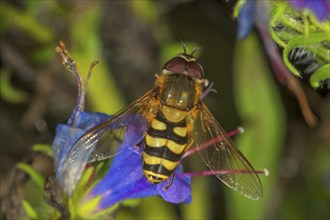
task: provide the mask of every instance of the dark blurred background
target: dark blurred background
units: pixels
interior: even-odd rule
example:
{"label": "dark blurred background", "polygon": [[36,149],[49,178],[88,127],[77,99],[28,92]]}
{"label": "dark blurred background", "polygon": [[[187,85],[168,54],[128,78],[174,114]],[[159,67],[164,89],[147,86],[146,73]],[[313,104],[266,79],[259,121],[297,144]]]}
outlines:
{"label": "dark blurred background", "polygon": [[193,181],[193,203],[189,205],[171,205],[158,198],[142,199],[140,206],[133,208],[123,208],[118,218],[166,218],[183,219],[187,218],[204,219],[329,219],[330,172],[329,167],[329,95],[326,89],[315,91],[302,81],[302,85],[311,107],[318,119],[318,125],[314,128],[308,127],[302,116],[297,100],[291,92],[277,83],[268,62],[260,41],[255,32],[243,42],[236,41],[236,23],[232,17],[234,1],[196,1],[190,0],[166,1],[13,1],[1,1],[1,61],[0,89],[1,181],[1,198],[10,195],[13,187],[22,183],[27,177],[15,171],[15,163],[22,161],[32,163],[45,175],[52,173],[52,165],[48,158],[30,150],[34,144],[51,144],[57,123],[65,123],[71,113],[76,101],[76,87],[73,76],[62,66],[61,61],[54,49],[60,40],[64,41],[85,77],[91,61],[98,60],[102,62],[94,68],[87,95],[87,110],[112,114],[139,97],[153,87],[155,73],[159,73],[164,61],[182,52],[180,40],[188,44],[188,51],[198,45],[202,49],[197,53],[199,62],[203,65],[205,77],[215,84],[216,93],[208,94],[205,101],[224,129],[229,131],[242,125],[247,132],[234,139],[256,169],[269,168],[270,177],[260,176],[264,186],[264,198],[257,202],[251,201],[228,189],[214,177],[197,177]]}

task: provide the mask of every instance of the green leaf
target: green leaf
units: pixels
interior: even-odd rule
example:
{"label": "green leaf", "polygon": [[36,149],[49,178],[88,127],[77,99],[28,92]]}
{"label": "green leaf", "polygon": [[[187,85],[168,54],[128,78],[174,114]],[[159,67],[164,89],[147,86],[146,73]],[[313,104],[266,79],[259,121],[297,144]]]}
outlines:
{"label": "green leaf", "polygon": [[10,80],[10,76],[11,74],[9,70],[7,69],[1,69],[0,80],[0,90],[1,98],[2,98],[7,101],[13,103],[21,103],[27,101],[27,93],[24,92],[16,89],[17,88],[12,87]]}
{"label": "green leaf", "polygon": [[[309,10],[297,10],[289,5],[291,4],[284,1],[271,1],[270,26],[270,33],[274,41],[282,47],[284,48],[282,56],[283,56],[283,60],[287,68],[296,76],[302,76],[303,70],[295,68],[295,64],[303,64],[305,67],[305,72],[312,75],[312,79],[310,80],[311,86],[315,88],[319,86],[319,78],[323,80],[329,79],[324,71],[324,66],[330,63],[329,39],[330,31],[330,21],[320,22]],[[314,76],[315,72],[318,75]]]}
{"label": "green leaf", "polygon": [[90,216],[93,211],[95,211],[95,209],[99,203],[103,196],[99,195],[78,206],[77,209],[77,213],[82,217],[86,217]]}
{"label": "green leaf", "polygon": [[121,205],[129,207],[135,207],[139,205],[140,203],[140,199],[126,199],[128,200],[124,200],[121,204]]}
{"label": "green leaf", "polygon": [[[103,219],[108,218],[108,216],[112,214],[119,206],[119,204],[116,204],[112,206],[99,212],[93,213],[88,213],[88,216],[85,216],[85,218],[90,219]],[[94,210],[97,205],[100,199],[101,199],[101,195],[93,199],[96,206],[90,210],[95,212],[95,210]],[[118,219],[120,219],[119,217]]]}
{"label": "green leaf", "polygon": [[41,152],[42,153],[52,158],[53,158],[53,151],[51,146],[46,144],[36,144],[32,146],[33,151]]}
{"label": "green leaf", "polygon": [[228,192],[230,212],[229,219],[263,219],[266,210],[272,199],[272,193],[275,186],[278,174],[277,171],[285,133],[285,122],[282,104],[277,89],[261,47],[255,34],[251,34],[244,40],[237,43],[234,59],[234,75],[235,97],[237,105],[237,110],[243,122],[242,126],[244,127],[245,133],[237,137],[235,141],[237,145],[256,170],[260,170],[266,167],[270,172],[270,176],[266,177],[260,174],[260,178],[263,185],[264,195],[261,201],[252,201],[233,191]]}
{"label": "green leaf", "polygon": [[45,180],[44,179],[42,175],[40,174],[34,169],[29,165],[25,163],[19,163],[15,166],[17,166],[17,168],[23,171],[28,174],[31,178],[37,185],[39,189],[43,190]]}
{"label": "green leaf", "polygon": [[130,1],[132,7],[135,13],[137,13],[138,16],[137,17],[141,18],[145,21],[151,24],[156,22],[157,18],[157,11],[156,6],[154,1]]}
{"label": "green leaf", "polygon": [[311,75],[310,79],[310,83],[313,88],[318,88],[321,84],[321,82],[325,80],[330,79],[330,64],[327,64],[320,68]]}
{"label": "green leaf", "polygon": [[[210,219],[211,217],[210,213],[209,212],[209,207],[211,207],[211,201],[210,197],[208,193],[208,182],[209,178],[207,177],[196,177],[192,179],[192,185],[191,183],[192,191],[192,200],[191,204],[180,204],[183,219]],[[202,166],[198,161],[199,168],[204,166]],[[219,184],[221,184],[220,181]]]}
{"label": "green leaf", "polygon": [[23,200],[22,203],[23,208],[25,212],[30,219],[38,219],[38,215],[36,211],[27,200]]}
{"label": "green leaf", "polygon": [[162,198],[158,197],[148,197],[141,199],[141,205],[138,207],[140,215],[140,219],[154,219],[155,217],[158,219],[176,219],[176,215],[175,211],[170,203],[165,202]]}
{"label": "green leaf", "polygon": [[292,73],[297,76],[301,76],[298,70],[292,65],[289,59],[289,55],[292,50],[297,47],[307,48],[311,53],[318,56],[327,62],[330,62],[330,57],[329,50],[326,49],[319,46],[317,48],[315,45],[323,41],[326,41],[329,37],[329,33],[323,32],[319,33],[314,33],[307,36],[298,36],[288,42],[286,46],[283,51],[283,59],[285,64]]}
{"label": "green leaf", "polygon": [[50,28],[45,26],[37,20],[30,14],[25,13],[25,12],[14,7],[7,3],[5,3],[1,2],[0,12],[1,16],[5,21],[6,26],[13,26],[18,28],[22,30],[32,37],[36,39],[42,43],[46,43],[50,42],[54,40],[54,36]]}

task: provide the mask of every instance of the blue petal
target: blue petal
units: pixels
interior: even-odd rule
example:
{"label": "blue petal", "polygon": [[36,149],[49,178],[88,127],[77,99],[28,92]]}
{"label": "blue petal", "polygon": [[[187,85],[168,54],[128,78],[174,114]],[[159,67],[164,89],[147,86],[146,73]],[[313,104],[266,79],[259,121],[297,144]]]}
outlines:
{"label": "blue petal", "polygon": [[57,170],[60,165],[61,161],[66,159],[69,152],[72,146],[85,132],[84,130],[78,128],[74,128],[63,124],[58,124],[56,130],[56,134],[52,145],[55,162],[57,168]]}
{"label": "blue petal", "polygon": [[191,194],[190,177],[179,177],[177,174],[181,173],[181,165],[176,169],[173,182],[167,191],[163,189],[168,185],[170,180],[157,184],[150,184],[143,173],[142,165],[143,163],[141,154],[135,152],[128,148],[120,154],[116,155],[107,174],[102,179],[90,192],[85,199],[89,200],[89,199],[99,195],[102,196],[96,212],[110,207],[126,199],[139,198],[158,195],[162,196],[164,200],[173,203],[191,203]]}
{"label": "blue petal", "polygon": [[76,120],[77,127],[86,131],[87,131],[104,121],[112,117],[108,115],[103,113],[89,112],[79,112],[76,116],[75,120]]}
{"label": "blue petal", "polygon": [[237,38],[239,39],[243,39],[249,34],[253,27],[255,21],[256,9],[256,1],[252,0],[254,1],[246,1],[246,2],[242,7],[239,13],[238,20],[238,27]]}
{"label": "blue petal", "polygon": [[64,182],[61,178],[64,171],[63,165],[66,160],[73,145],[78,139],[90,129],[101,122],[105,120],[110,118],[110,116],[102,113],[80,112],[76,114],[76,126],[74,127],[62,124],[58,124],[56,130],[56,134],[52,146],[53,150],[56,169],[56,174],[62,184]]}
{"label": "blue petal", "polygon": [[187,176],[179,176],[178,174],[182,173],[182,167],[180,164],[175,171],[175,173],[172,185],[165,191],[164,188],[168,185],[170,180],[165,181],[157,185],[157,190],[158,192],[162,197],[165,201],[177,204],[178,203],[191,203],[192,199],[191,194],[191,178]]}
{"label": "blue petal", "polygon": [[152,196],[157,194],[156,187],[151,187],[148,191],[149,184],[143,176],[141,156],[130,150],[126,149],[127,151],[117,155],[114,159],[108,172],[102,179],[92,190],[87,197],[93,197],[98,195],[102,195],[102,199],[98,205],[100,210],[105,209],[112,206],[117,203],[125,199],[131,198],[135,198],[147,196]]}

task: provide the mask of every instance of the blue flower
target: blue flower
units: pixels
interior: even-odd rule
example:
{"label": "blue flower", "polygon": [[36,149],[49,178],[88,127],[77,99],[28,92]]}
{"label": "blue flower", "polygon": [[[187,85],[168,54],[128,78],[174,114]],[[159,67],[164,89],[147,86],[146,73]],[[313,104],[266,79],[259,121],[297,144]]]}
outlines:
{"label": "blue flower", "polygon": [[323,22],[330,17],[330,1],[328,0],[289,0],[289,1],[295,8],[300,9],[306,9],[311,11],[319,20],[319,21]]}
{"label": "blue flower", "polygon": [[171,185],[168,189],[164,189],[170,185],[171,177],[167,180],[158,184],[151,184],[145,177],[142,166],[143,163],[141,154],[144,147],[145,146],[135,147],[142,140],[147,129],[147,121],[141,116],[128,121],[130,122],[125,131],[123,141],[117,152],[120,152],[114,158],[109,169],[105,175],[88,193],[82,201],[83,203],[86,201],[90,201],[99,196],[101,196],[100,201],[91,214],[107,209],[127,199],[141,198],[151,196],[161,196],[165,201],[173,203],[191,203],[191,177],[182,175],[182,167],[180,164],[174,172],[173,181]]}
{"label": "blue flower", "polygon": [[158,184],[151,184],[145,177],[142,167],[142,158],[140,154],[131,149],[127,148],[119,154],[113,160],[110,168],[106,174],[101,180],[87,195],[84,200],[88,201],[100,195],[101,199],[94,212],[101,211],[127,199],[139,198],[160,195],[165,201],[173,203],[191,203],[191,192],[190,177],[186,176],[179,176],[182,171],[182,167],[180,164],[175,171],[172,185],[166,190],[165,188],[170,184],[170,179]]}
{"label": "blue flower", "polygon": [[[129,131],[125,134],[125,140],[119,150],[122,152],[115,156],[107,173],[89,192],[82,200],[82,203],[87,202],[100,195],[101,199],[91,214],[94,214],[113,206],[127,199],[141,198],[151,196],[161,196],[165,201],[173,203],[190,203],[192,199],[191,196],[191,177],[182,175],[182,164],[176,168],[171,186],[167,189],[165,189],[170,183],[170,179],[158,184],[151,184],[145,177],[142,167],[141,149],[136,149],[134,144],[141,138],[141,132],[135,131],[142,126],[136,123],[132,123],[127,130]],[[54,155],[57,166],[56,172],[59,181],[63,184],[65,182],[62,180],[64,169],[63,164],[69,154],[72,146],[86,131],[110,117],[106,114],[100,113],[81,112],[74,118],[77,120],[76,127],[72,127],[68,125],[60,124],[57,127],[57,132],[53,143]]]}
{"label": "blue flower", "polygon": [[[93,149],[82,149],[82,151],[74,152],[80,154],[79,159],[68,162],[70,155],[72,156],[73,148],[74,144],[89,130],[99,124],[112,117],[102,113],[84,112],[84,101],[87,85],[87,81],[84,83],[78,71],[74,61],[66,50],[64,44],[60,44],[56,49],[62,57],[63,62],[68,69],[73,72],[78,85],[78,99],[77,104],[67,124],[59,124],[56,130],[56,134],[52,145],[54,154],[56,173],[57,179],[63,188],[73,200],[73,207],[78,207],[91,201],[95,201],[94,198],[101,197],[97,204],[92,206],[93,209],[87,211],[81,215],[91,215],[107,209],[127,199],[139,198],[151,196],[160,196],[166,201],[173,203],[191,203],[191,177],[182,175],[182,167],[180,164],[174,172],[173,181],[169,188],[165,189],[170,183],[170,177],[168,180],[158,184],[151,184],[145,177],[142,167],[142,154],[143,145],[139,148],[135,147],[142,139],[147,128],[147,121],[142,117],[136,117],[133,121],[126,125],[127,129],[125,130],[124,137],[118,152],[114,157],[111,164],[106,173],[102,178],[92,178],[100,175],[91,175],[91,182],[87,181],[85,186],[80,189],[76,181],[70,181],[76,177],[69,176],[73,173],[80,173],[84,171],[89,163],[88,159]],[[94,65],[92,63],[89,75]],[[83,194],[81,195],[74,194],[78,192]],[[80,190],[72,191],[78,187]],[[81,189],[87,190],[83,193]],[[87,207],[92,207],[88,204]]]}

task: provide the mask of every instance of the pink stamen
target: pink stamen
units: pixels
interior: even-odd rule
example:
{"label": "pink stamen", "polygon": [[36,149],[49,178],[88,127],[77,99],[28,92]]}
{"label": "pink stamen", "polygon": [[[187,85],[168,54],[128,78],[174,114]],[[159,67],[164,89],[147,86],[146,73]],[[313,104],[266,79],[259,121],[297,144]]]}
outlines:
{"label": "pink stamen", "polygon": [[[253,174],[254,172],[254,171],[250,170],[245,170],[234,169],[230,170],[212,170],[214,171],[208,170],[197,172],[190,172],[178,174],[181,176],[188,176],[192,177],[197,176],[205,176],[218,175],[235,174],[240,174],[249,173]],[[269,173],[268,169],[265,168],[264,170],[257,170],[255,171],[258,174],[263,174],[268,177]]]}
{"label": "pink stamen", "polygon": [[[183,156],[182,158],[184,158],[193,154],[199,151],[206,149],[206,148],[211,146],[215,143],[220,142],[223,140],[221,137],[216,137],[216,138],[209,140],[201,144],[197,147],[192,148],[187,151]],[[244,132],[244,129],[242,127],[238,127],[238,128],[227,133],[228,136],[231,137],[235,136],[236,135]]]}

